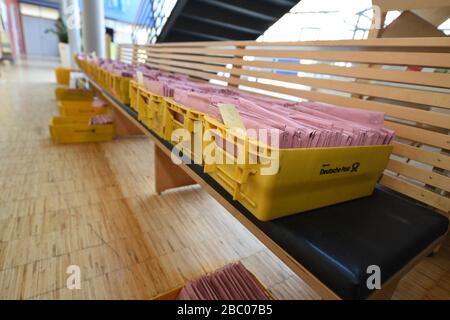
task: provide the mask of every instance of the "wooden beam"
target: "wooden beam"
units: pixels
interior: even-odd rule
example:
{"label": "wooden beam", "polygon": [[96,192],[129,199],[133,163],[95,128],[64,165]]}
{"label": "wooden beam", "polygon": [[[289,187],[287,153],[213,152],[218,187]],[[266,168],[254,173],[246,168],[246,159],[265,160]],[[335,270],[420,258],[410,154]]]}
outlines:
{"label": "wooden beam", "polygon": [[196,183],[193,179],[182,170],[180,166],[175,164],[172,160],[159,146],[155,146],[155,184],[156,192],[159,194],[170,189],[192,185],[195,185]]}
{"label": "wooden beam", "polygon": [[252,61],[227,58],[208,57],[191,55],[178,55],[168,54],[152,55],[150,54],[147,62],[158,64],[184,67],[188,69],[194,69],[220,72],[224,70],[224,66],[228,64],[244,67],[253,67],[272,71],[281,70],[300,72],[315,74],[322,74],[371,80],[376,80],[399,83],[410,84],[416,84],[435,87],[450,88],[450,75],[430,72],[425,73],[421,72],[401,70],[394,70],[367,68],[367,64],[362,66],[357,65],[349,67],[331,65],[327,64],[306,64],[286,62],[260,61]]}
{"label": "wooden beam", "polygon": [[438,27],[447,20],[450,16],[450,4],[449,7],[439,8],[421,9],[417,9],[411,11],[433,25],[437,28]]}
{"label": "wooden beam", "polygon": [[398,177],[394,177],[390,175],[385,174],[382,178],[380,182],[384,186],[418,200],[432,207],[440,210],[448,215],[450,208],[450,199],[425,189],[422,187],[406,181]]}
{"label": "wooden beam", "polygon": [[[195,42],[184,42],[164,43],[152,45],[151,48],[175,48],[180,47],[184,48],[207,47],[212,47],[227,48],[239,46],[252,47],[272,47],[276,46],[283,47],[323,47],[324,49],[328,47],[422,47],[437,48],[447,46],[449,46],[450,40],[449,38],[419,38],[409,37],[411,38],[399,39],[377,39],[357,40],[305,41],[263,42],[247,41]],[[136,50],[149,48],[150,46],[129,46],[123,45],[124,50],[128,50],[133,47]]]}
{"label": "wooden beam", "polygon": [[[450,55],[449,53],[388,51],[378,52],[380,51],[364,51],[346,50],[342,51],[336,50],[296,50],[274,49],[256,49],[248,48],[244,50],[238,49],[202,48],[189,49],[189,54],[194,54],[207,56],[228,57],[240,56],[297,59],[304,59],[324,61],[339,61],[365,63],[373,63],[391,65],[406,65],[430,67],[450,67]],[[186,48],[171,48],[169,49],[147,49],[149,53],[171,53],[186,54]]]}
{"label": "wooden beam", "polygon": [[397,142],[393,142],[394,148],[393,153],[398,155],[404,157],[424,163],[441,169],[450,170],[450,157],[444,154],[437,152],[433,152],[421,149],[417,147]]}
{"label": "wooden beam", "polygon": [[113,110],[113,119],[115,134],[116,138],[126,138],[139,136],[137,137],[143,137],[142,131],[138,129],[134,123],[125,117],[124,117],[122,113],[118,112],[114,107]]}
{"label": "wooden beam", "polygon": [[381,37],[386,38],[399,38],[408,37],[413,35],[419,37],[445,37],[445,34],[439,30],[432,24],[410,11],[405,11],[384,30],[380,34]]}
{"label": "wooden beam", "polygon": [[402,11],[407,10],[429,8],[436,8],[449,7],[450,5],[448,0],[373,0],[372,3],[380,7],[383,12],[385,12],[397,10]]}

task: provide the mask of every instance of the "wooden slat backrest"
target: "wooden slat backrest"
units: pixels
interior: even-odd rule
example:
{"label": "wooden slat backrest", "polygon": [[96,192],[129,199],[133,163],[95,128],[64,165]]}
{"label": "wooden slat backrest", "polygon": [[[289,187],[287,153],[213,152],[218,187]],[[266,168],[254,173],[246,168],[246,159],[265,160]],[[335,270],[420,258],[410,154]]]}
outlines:
{"label": "wooden slat backrest", "polygon": [[[450,38],[410,38],[394,39],[385,39],[264,43],[251,41],[219,42],[171,43],[146,46],[121,45],[120,60],[131,63],[143,63],[159,69],[186,74],[199,79],[219,81],[223,84],[263,94],[279,96],[294,100],[314,100],[352,108],[380,111],[386,114],[385,126],[396,131],[398,137],[394,144],[394,153],[386,171],[380,182],[387,187],[416,199],[446,214],[450,212],[450,180],[449,176],[450,164],[449,152],[450,148],[450,73],[445,73],[450,67]],[[377,65],[377,68],[367,68],[366,65]],[[359,78],[366,81],[358,83]]]}

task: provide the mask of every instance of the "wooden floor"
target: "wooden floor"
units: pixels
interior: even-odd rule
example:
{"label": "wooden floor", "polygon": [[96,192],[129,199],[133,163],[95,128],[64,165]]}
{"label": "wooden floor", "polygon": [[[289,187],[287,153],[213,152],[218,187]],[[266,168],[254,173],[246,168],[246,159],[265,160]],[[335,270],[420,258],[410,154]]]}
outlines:
{"label": "wooden floor", "polygon": [[[0,67],[0,299],[147,299],[233,261],[241,260],[278,299],[321,299],[318,295],[276,258],[205,192],[198,187],[187,187],[158,196],[154,193],[152,143],[145,139],[126,139],[108,143],[65,146],[56,146],[49,139],[47,124],[51,116],[57,113],[53,95],[54,83],[51,63],[27,62],[15,67]],[[447,240],[440,253],[432,258],[428,258],[413,270],[401,284],[394,297],[398,299],[450,299],[450,241]],[[67,268],[71,265],[80,265],[82,278],[81,290],[66,290]]]}

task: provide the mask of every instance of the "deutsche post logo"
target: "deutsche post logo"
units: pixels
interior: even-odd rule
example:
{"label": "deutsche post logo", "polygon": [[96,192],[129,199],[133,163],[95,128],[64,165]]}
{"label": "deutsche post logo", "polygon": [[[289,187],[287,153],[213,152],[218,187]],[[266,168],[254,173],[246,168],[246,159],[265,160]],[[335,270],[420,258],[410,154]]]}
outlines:
{"label": "deutsche post logo", "polygon": [[356,162],[350,166],[346,166],[334,167],[330,164],[324,164],[321,169],[320,171],[320,175],[327,175],[343,173],[357,173],[361,165],[361,163],[360,162]]}

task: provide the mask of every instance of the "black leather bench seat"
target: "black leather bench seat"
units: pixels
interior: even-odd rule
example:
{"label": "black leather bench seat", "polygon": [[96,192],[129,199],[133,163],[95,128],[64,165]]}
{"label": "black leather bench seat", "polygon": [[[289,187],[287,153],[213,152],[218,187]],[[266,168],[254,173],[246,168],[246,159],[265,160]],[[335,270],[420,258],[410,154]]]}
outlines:
{"label": "black leather bench seat", "polygon": [[446,217],[391,192],[377,188],[373,196],[265,223],[252,219],[267,235],[320,280],[343,299],[366,299],[372,292],[367,289],[367,267],[371,265],[380,266],[382,283],[399,271],[410,261],[448,231],[449,222]]}

